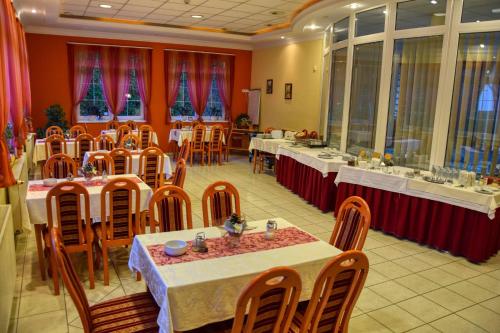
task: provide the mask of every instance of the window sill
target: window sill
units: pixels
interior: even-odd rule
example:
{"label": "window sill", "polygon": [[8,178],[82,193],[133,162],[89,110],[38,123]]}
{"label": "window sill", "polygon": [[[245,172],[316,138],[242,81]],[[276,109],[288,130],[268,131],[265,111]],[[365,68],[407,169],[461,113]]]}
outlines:
{"label": "window sill", "polygon": [[[104,124],[112,120],[113,119],[105,120],[84,120],[80,119],[75,122],[78,124]],[[121,119],[123,120],[118,120],[118,122],[123,123],[127,122],[128,120],[132,120],[137,123],[147,123],[147,121],[145,120],[139,120],[129,119],[125,120]]]}

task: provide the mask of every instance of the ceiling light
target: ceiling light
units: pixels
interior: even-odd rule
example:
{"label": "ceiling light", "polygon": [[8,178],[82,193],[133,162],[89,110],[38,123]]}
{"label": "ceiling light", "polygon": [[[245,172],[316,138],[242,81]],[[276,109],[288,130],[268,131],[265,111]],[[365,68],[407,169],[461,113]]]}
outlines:
{"label": "ceiling light", "polygon": [[480,44],[480,46],[479,44],[480,48],[485,48],[485,44]]}
{"label": "ceiling light", "polygon": [[431,0],[430,3],[434,5],[438,4],[438,1],[436,0]]}
{"label": "ceiling light", "polygon": [[435,13],[432,15],[439,17],[445,16],[447,14],[445,13]]}
{"label": "ceiling light", "polygon": [[191,15],[192,18],[199,19],[203,18],[203,16],[201,15]]}
{"label": "ceiling light", "polygon": [[31,13],[36,14],[37,12],[37,10],[36,9],[32,9],[31,12]]}
{"label": "ceiling light", "polygon": [[385,10],[382,12],[386,15],[389,13],[387,12],[389,11]]}
{"label": "ceiling light", "polygon": [[345,6],[351,9],[356,9],[360,7],[361,7],[361,5],[357,3],[352,3],[352,4]]}
{"label": "ceiling light", "polygon": [[280,39],[285,39],[285,36],[280,36]]}
{"label": "ceiling light", "polygon": [[312,24],[304,26],[304,30],[317,30],[321,28],[322,27],[313,23]]}
{"label": "ceiling light", "polygon": [[107,9],[111,9],[112,7],[112,5],[106,4],[99,4],[99,7],[102,8]]}

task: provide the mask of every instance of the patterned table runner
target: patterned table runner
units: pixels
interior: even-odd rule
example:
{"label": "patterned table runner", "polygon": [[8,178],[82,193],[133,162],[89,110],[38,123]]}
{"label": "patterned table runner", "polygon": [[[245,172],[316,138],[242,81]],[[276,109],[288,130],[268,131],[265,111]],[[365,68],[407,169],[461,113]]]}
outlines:
{"label": "patterned table runner", "polygon": [[265,240],[265,232],[249,233],[242,236],[238,247],[232,248],[227,245],[227,237],[222,237],[207,239],[206,242],[209,251],[205,253],[195,252],[192,249],[192,241],[188,241],[188,249],[185,255],[177,257],[171,257],[165,254],[164,249],[164,244],[146,246],[156,265],[160,266],[172,264],[191,262],[199,260],[211,259],[261,251],[274,249],[313,242],[318,241],[318,239],[307,233],[294,227],[287,227],[289,228],[278,229],[275,233],[274,239],[270,240]]}
{"label": "patterned table runner", "polygon": [[[85,187],[89,187],[102,186],[106,185],[109,180],[108,178],[108,181],[104,181],[101,179],[94,179],[89,181],[83,180],[76,180],[72,181],[74,182],[85,185]],[[29,186],[29,191],[49,191],[53,186],[48,186],[41,184],[32,184],[30,185]],[[119,177],[122,178],[126,178],[138,183],[142,182],[142,180],[136,177]],[[116,179],[118,178],[114,178],[112,179]]]}

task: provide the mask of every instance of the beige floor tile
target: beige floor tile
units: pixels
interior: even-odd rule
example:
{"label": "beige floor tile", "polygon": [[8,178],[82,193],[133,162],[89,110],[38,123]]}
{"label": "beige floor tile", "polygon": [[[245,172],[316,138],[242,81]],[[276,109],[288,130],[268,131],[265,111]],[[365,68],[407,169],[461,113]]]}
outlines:
{"label": "beige floor tile", "polygon": [[369,271],[368,274],[367,278],[365,282],[365,286],[367,287],[388,281],[390,279],[385,276],[372,269],[372,270]]}
{"label": "beige floor tile", "polygon": [[481,287],[497,294],[500,294],[500,280],[498,280],[492,277],[485,274],[486,275],[481,275],[468,280],[469,281]]}
{"label": "beige floor tile", "polygon": [[475,270],[469,268],[461,264],[456,262],[453,262],[448,264],[440,266],[439,268],[449,273],[457,276],[461,278],[462,279],[466,279],[474,277],[480,275],[481,273]]}
{"label": "beige floor tile", "polygon": [[429,324],[440,331],[444,333],[477,333],[486,332],[486,331],[461,317],[454,314],[445,317],[437,320]]}
{"label": "beige floor tile", "polygon": [[369,287],[373,291],[379,295],[384,297],[393,303],[397,303],[402,301],[416,296],[417,294],[409,289],[393,281],[389,281]]}
{"label": "beige floor tile", "polygon": [[349,333],[388,333],[392,331],[369,316],[365,314],[351,319],[349,325]]}
{"label": "beige floor tile", "polygon": [[61,294],[57,296],[53,295],[47,297],[46,293],[38,295],[33,293],[26,296],[22,296],[20,300],[19,313],[19,317],[23,317],[30,316],[38,314],[60,310],[64,310],[65,307],[64,302],[64,296]]}
{"label": "beige floor tile", "polygon": [[479,305],[476,305],[469,308],[463,310],[457,313],[458,315],[463,317],[473,323],[489,332],[500,332],[500,314],[492,311]]}
{"label": "beige floor tile", "polygon": [[20,318],[19,318],[18,322],[17,333],[49,332],[52,333],[65,333],[68,331],[66,319],[66,314],[64,310],[58,310],[60,311],[49,312],[42,314]]}
{"label": "beige floor tile", "polygon": [[457,293],[469,299],[474,302],[478,303],[494,297],[497,295],[491,292],[476,285],[468,281],[463,281],[447,286],[447,288],[452,290]]}
{"label": "beige floor tile", "polygon": [[374,238],[368,236],[365,242],[364,249],[365,250],[371,250],[377,248],[386,246],[385,244],[379,241]]}
{"label": "beige floor tile", "polygon": [[399,303],[398,302],[398,306],[410,313],[416,317],[427,323],[443,317],[451,313],[450,311],[435,303],[421,296],[418,296]]}
{"label": "beige floor tile", "polygon": [[497,296],[497,297],[487,300],[481,303],[481,305],[491,310],[500,314],[500,296]]}
{"label": "beige floor tile", "polygon": [[415,257],[411,256],[395,260],[393,260],[393,262],[407,269],[412,272],[418,272],[430,269],[432,268],[432,266],[421,260]]}
{"label": "beige floor tile", "polygon": [[434,268],[429,270],[428,270],[417,273],[418,275],[434,282],[442,286],[446,286],[460,281],[461,279],[458,277],[454,275],[444,271],[438,268]]}
{"label": "beige floor tile", "polygon": [[388,260],[393,260],[404,257],[408,256],[409,255],[405,252],[401,251],[396,248],[392,246],[384,246],[386,247],[375,248],[370,251]]}
{"label": "beige floor tile", "polygon": [[415,257],[433,266],[441,266],[451,262],[454,261],[458,260],[458,258],[455,258],[450,255],[432,250],[434,251],[430,251],[422,253],[416,254]]}
{"label": "beige floor tile", "polygon": [[364,288],[357,302],[356,306],[360,308],[360,310],[365,313],[373,311],[390,305],[391,303],[390,301],[370,290],[371,289]]}
{"label": "beige floor tile", "polygon": [[389,260],[385,258],[374,252],[370,250],[364,250],[364,251],[367,256],[369,260],[369,264],[372,265],[388,261]]}
{"label": "beige floor tile", "polygon": [[412,255],[425,252],[432,251],[428,247],[411,241],[405,240],[403,240],[399,242],[394,244],[393,246],[398,249],[402,251],[407,253],[408,255]]}
{"label": "beige floor tile", "polygon": [[488,273],[487,275],[492,277],[498,280],[500,280],[500,269],[498,270],[496,270]]}
{"label": "beige floor tile", "polygon": [[391,279],[393,279],[411,274],[411,272],[405,268],[398,265],[392,262],[388,261],[389,262],[386,262],[374,265],[371,265],[371,268],[375,270],[385,276]]}
{"label": "beige floor tile", "polygon": [[397,332],[404,332],[415,328],[420,326],[424,324],[424,322],[409,313],[405,311],[397,305],[393,305],[371,312],[368,315],[384,325],[384,326],[389,327],[392,331]]}
{"label": "beige floor tile", "polygon": [[425,278],[415,274],[414,274],[396,279],[395,281],[413,291],[418,294],[422,294],[440,288],[441,286]]}
{"label": "beige floor tile", "polygon": [[442,306],[451,311],[455,312],[465,308],[473,305],[474,303],[466,298],[450,290],[445,288],[441,288],[428,293],[424,294],[424,297]]}
{"label": "beige floor tile", "polygon": [[407,332],[410,333],[439,333],[439,331],[431,326],[427,324],[416,328],[409,331]]}

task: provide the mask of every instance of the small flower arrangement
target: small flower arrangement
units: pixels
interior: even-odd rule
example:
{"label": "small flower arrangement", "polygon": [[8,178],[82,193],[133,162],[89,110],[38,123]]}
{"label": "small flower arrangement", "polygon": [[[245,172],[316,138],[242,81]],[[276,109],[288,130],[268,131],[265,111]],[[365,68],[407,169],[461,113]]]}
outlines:
{"label": "small flower arrangement", "polygon": [[234,213],[225,221],[224,226],[224,228],[230,235],[235,236],[240,236],[244,231],[246,227],[246,221],[235,213]]}
{"label": "small flower arrangement", "polygon": [[90,163],[86,163],[88,164],[83,165],[81,169],[82,173],[83,174],[85,178],[90,178],[96,175],[97,175],[97,171],[96,167],[92,164]]}

